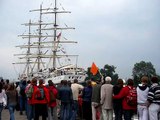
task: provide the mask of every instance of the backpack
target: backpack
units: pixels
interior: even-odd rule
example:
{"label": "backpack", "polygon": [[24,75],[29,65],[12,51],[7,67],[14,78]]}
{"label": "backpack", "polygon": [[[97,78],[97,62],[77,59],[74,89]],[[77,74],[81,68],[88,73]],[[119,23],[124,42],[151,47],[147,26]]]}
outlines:
{"label": "backpack", "polygon": [[35,97],[37,100],[43,100],[45,97],[44,88],[42,87],[38,87],[38,92],[36,92]]}
{"label": "backpack", "polygon": [[126,101],[129,106],[137,106],[137,92],[135,87],[131,88],[132,87],[127,87],[129,88],[129,92],[127,96],[126,97]]}
{"label": "backpack", "polygon": [[49,91],[50,103],[57,101],[56,100],[56,98],[52,90],[49,89]]}
{"label": "backpack", "polygon": [[31,85],[30,84],[28,88],[27,86],[25,91],[27,98],[31,98],[32,96],[33,90],[33,86]]}

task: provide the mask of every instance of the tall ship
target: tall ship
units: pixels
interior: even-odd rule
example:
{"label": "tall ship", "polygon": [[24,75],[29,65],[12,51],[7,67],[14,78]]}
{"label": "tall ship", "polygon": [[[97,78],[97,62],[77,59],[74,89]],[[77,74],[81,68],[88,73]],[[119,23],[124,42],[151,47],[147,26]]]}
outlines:
{"label": "tall ship", "polygon": [[18,45],[17,47],[23,52],[20,54],[14,54],[14,56],[18,57],[18,61],[12,64],[17,65],[24,69],[20,71],[19,72],[19,79],[23,79],[25,77],[29,80],[30,80],[34,77],[43,78],[45,81],[47,84],[48,80],[52,80],[55,84],[57,84],[61,82],[61,80],[67,80],[72,82],[75,78],[76,79],[80,82],[84,81],[86,77],[86,73],[85,70],[77,65],[78,57],[78,55],[68,54],[67,51],[66,46],[69,46],[77,44],[77,41],[72,41],[67,38],[62,34],[69,30],[73,30],[76,28],[72,27],[69,27],[67,24],[61,25],[59,21],[59,15],[63,15],[68,13],[72,13],[70,11],[66,11],[60,4],[58,8],[58,5],[57,0],[54,0],[54,4],[52,4],[47,8],[43,8],[43,4],[41,4],[39,9],[31,10],[29,11],[38,14],[38,19],[34,20],[30,19],[27,23],[21,24],[27,27],[27,32],[26,32],[18,36],[21,38],[26,42],[22,45]]}

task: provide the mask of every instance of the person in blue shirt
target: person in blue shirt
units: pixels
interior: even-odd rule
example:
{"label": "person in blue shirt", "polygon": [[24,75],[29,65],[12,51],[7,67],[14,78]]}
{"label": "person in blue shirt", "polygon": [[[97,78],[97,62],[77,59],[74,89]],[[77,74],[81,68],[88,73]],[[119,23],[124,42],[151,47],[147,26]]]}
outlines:
{"label": "person in blue shirt", "polygon": [[60,120],[70,120],[70,111],[71,107],[70,109],[73,100],[72,91],[70,87],[68,86],[67,81],[68,80],[64,80],[62,85],[59,89],[59,96],[58,97],[60,98],[57,98],[61,101],[60,116]]}
{"label": "person in blue shirt", "polygon": [[86,120],[92,120],[92,112],[91,105],[92,91],[92,85],[90,80],[88,81],[87,82],[87,86],[85,87],[84,88],[82,92],[82,97],[83,103],[82,104],[83,114],[83,118]]}

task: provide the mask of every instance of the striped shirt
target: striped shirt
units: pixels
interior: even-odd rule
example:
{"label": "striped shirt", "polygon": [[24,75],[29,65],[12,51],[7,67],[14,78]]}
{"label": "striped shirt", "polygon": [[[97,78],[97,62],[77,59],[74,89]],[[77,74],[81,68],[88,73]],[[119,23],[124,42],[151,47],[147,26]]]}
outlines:
{"label": "striped shirt", "polygon": [[156,84],[158,83],[153,83],[149,90],[148,97],[147,101],[148,100],[151,104],[152,103],[160,104],[160,85]]}

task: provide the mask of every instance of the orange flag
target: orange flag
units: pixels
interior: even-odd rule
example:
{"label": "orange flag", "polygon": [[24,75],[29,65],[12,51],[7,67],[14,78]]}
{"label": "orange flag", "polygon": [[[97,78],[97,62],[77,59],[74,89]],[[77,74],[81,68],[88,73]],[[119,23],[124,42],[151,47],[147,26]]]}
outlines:
{"label": "orange flag", "polygon": [[93,75],[96,75],[98,71],[98,69],[94,62],[93,61],[90,71]]}

